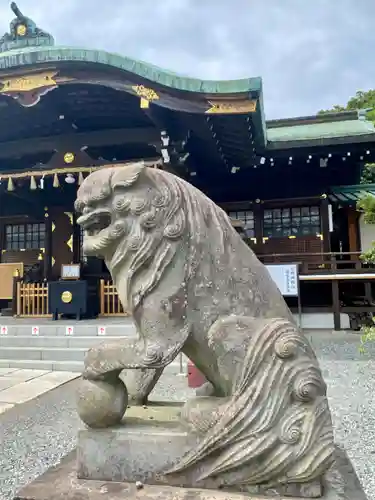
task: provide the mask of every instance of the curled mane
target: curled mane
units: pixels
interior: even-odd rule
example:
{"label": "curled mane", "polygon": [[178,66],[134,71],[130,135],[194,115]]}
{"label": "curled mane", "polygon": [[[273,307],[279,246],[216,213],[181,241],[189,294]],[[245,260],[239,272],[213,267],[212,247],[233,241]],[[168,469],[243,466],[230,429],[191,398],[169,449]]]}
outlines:
{"label": "curled mane", "polygon": [[215,239],[216,252],[225,254],[226,239],[235,232],[226,213],[202,193],[178,177],[156,169],[148,168],[135,175],[125,169],[116,169],[110,179],[113,199],[112,208],[117,215],[123,216],[127,226],[124,230],[124,235],[107,264],[113,276],[118,276],[121,269],[125,265],[127,276],[126,304],[131,299],[134,308],[155,289],[162,279],[166,271],[178,253],[182,252],[185,258],[185,272],[184,279],[187,283],[194,276],[202,256],[200,249],[209,244],[209,233],[216,228],[219,238]]}

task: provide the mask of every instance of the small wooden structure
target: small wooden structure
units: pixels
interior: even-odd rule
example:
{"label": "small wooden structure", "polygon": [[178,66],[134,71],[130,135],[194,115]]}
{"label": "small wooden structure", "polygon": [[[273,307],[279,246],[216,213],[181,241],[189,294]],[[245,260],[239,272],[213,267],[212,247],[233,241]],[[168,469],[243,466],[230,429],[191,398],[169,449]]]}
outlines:
{"label": "small wooden structure", "polygon": [[111,280],[100,279],[100,316],[121,316],[125,315],[123,308],[119,299],[115,285],[113,284]]}

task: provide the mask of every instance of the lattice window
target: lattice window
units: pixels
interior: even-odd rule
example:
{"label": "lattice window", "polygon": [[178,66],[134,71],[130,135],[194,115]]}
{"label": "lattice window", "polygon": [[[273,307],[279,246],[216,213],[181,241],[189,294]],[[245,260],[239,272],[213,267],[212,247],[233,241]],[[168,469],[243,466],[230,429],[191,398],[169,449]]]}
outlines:
{"label": "lattice window", "polygon": [[291,236],[311,236],[321,233],[320,214],[319,207],[314,206],[300,207],[276,209],[264,210],[263,227],[263,233],[265,237],[279,237],[279,238]]}
{"label": "lattice window", "polygon": [[6,250],[37,250],[41,248],[45,248],[45,223],[29,223],[27,224],[10,224],[5,226],[5,244],[4,246]]}
{"label": "lattice window", "polygon": [[251,238],[255,237],[255,222],[254,215],[253,211],[232,211],[228,213],[228,216],[233,219],[237,219],[243,222],[244,226],[243,225],[244,232],[246,237]]}

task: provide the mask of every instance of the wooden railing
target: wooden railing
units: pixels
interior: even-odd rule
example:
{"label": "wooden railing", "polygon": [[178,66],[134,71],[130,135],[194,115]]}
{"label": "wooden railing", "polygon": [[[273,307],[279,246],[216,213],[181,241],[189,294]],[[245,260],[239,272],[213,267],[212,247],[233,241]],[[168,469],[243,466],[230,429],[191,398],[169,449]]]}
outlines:
{"label": "wooden railing", "polygon": [[119,299],[117,291],[115,285],[109,280],[103,280],[103,278],[100,282],[100,316],[122,316],[127,315],[124,311],[121,303]]}
{"label": "wooden railing", "polygon": [[300,274],[307,274],[344,273],[375,273],[375,266],[371,264],[365,264],[360,258],[361,252],[332,252],[330,253],[302,253],[294,254],[290,253],[278,254],[268,254],[258,255],[258,257],[264,264],[291,263],[298,263],[300,266]]}
{"label": "wooden railing", "polygon": [[16,295],[17,293],[16,302],[17,306],[16,311],[17,316],[22,317],[43,317],[50,316],[48,309],[48,285],[46,282],[34,283],[25,283],[21,280],[16,283]]}

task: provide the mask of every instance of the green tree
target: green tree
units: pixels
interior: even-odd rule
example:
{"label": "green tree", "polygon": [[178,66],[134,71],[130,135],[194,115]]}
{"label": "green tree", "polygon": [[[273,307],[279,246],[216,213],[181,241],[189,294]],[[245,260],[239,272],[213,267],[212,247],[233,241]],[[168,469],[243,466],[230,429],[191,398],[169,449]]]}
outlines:
{"label": "green tree", "polygon": [[[346,106],[335,105],[329,110],[322,110],[317,114],[325,114],[329,113],[365,109],[366,110],[366,119],[372,121],[375,125],[375,90],[357,91],[354,97],[350,98]],[[364,215],[364,222],[367,224],[375,224],[375,196],[371,195],[367,195],[360,199],[357,204],[358,210],[362,211]],[[360,352],[366,352],[366,343],[375,341],[375,323],[373,326],[363,326],[361,329],[361,339]],[[364,165],[360,182],[363,184],[375,183],[375,163],[370,163]],[[375,242],[373,242],[372,247],[361,255],[362,261],[368,264],[375,264]],[[374,316],[373,321],[375,322]]]}
{"label": "green tree", "polygon": [[[362,90],[356,92],[355,96],[350,98],[345,106],[339,105],[334,105],[331,109],[325,110],[320,110],[317,114],[326,114],[334,112],[338,112],[358,110],[362,109],[367,110],[366,115],[366,119],[372,121],[375,125],[375,90],[361,91]],[[375,163],[364,164],[360,184],[366,184],[375,183]],[[368,210],[371,204],[371,200],[367,199],[362,202],[361,200],[359,208],[363,210]],[[375,204],[375,197],[371,197],[374,203]],[[375,223],[375,219],[374,221],[370,223]],[[375,260],[375,254],[374,256],[374,262]],[[374,213],[375,211],[375,206],[374,207]]]}

